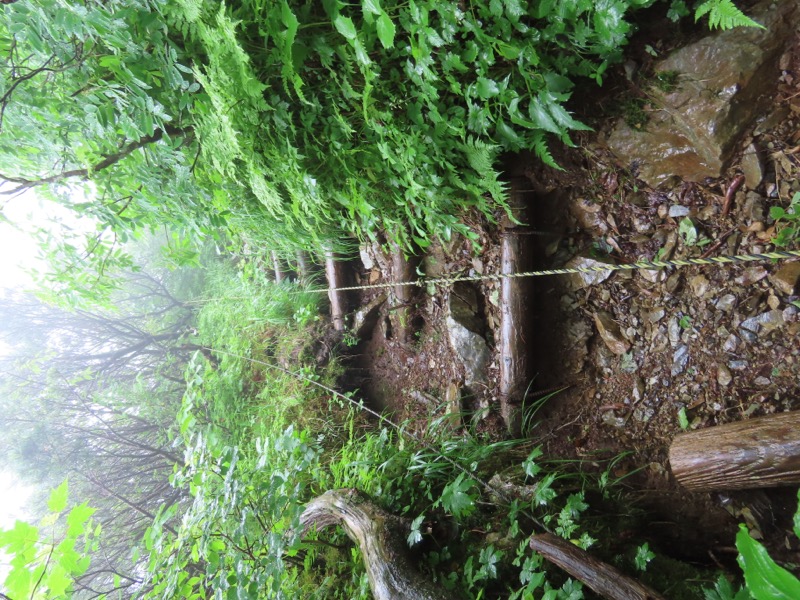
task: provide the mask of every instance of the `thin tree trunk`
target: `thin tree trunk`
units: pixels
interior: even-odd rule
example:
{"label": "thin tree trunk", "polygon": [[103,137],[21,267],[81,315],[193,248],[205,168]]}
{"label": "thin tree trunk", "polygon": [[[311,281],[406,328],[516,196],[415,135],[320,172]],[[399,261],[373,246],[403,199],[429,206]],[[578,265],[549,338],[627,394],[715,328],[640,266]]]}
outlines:
{"label": "thin tree trunk", "polygon": [[796,485],[800,483],[800,411],[776,414],[708,428],[678,435],[670,446],[669,457],[672,471],[678,482],[688,489],[695,491],[729,490]]}
{"label": "thin tree trunk", "polygon": [[419,573],[410,558],[406,541],[410,529],[408,521],[385,512],[366,499],[354,489],[341,489],[327,492],[308,503],[300,519],[304,534],[315,528],[319,530],[335,525],[341,525],[347,534],[358,546],[362,554],[375,600],[451,600],[455,596],[446,592],[441,585],[435,585]]}
{"label": "thin tree trunk", "polygon": [[530,547],[548,560],[552,562],[605,598],[612,600],[666,600],[661,595],[632,578],[626,576],[615,568],[597,559],[581,548],[552,534],[546,533],[533,536],[530,541]]}

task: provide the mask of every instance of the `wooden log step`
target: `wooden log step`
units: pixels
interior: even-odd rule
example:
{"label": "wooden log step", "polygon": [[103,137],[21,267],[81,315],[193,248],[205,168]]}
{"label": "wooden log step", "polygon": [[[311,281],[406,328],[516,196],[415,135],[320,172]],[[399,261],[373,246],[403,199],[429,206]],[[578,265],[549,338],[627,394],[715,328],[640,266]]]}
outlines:
{"label": "wooden log step", "polygon": [[672,472],[678,482],[688,489],[694,491],[730,490],[784,486],[800,484],[800,411],[770,415],[681,434],[676,437],[669,450],[669,458]]}

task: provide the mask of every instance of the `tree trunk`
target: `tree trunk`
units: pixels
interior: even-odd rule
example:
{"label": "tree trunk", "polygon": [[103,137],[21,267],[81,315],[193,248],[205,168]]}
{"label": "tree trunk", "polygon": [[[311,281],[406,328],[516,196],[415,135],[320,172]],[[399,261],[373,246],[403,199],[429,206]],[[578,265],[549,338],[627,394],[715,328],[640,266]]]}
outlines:
{"label": "tree trunk", "polygon": [[410,530],[408,521],[385,512],[364,498],[358,491],[351,489],[331,490],[308,503],[300,519],[305,533],[314,528],[320,530],[333,525],[341,525],[347,534],[358,546],[362,554],[375,600],[449,600],[455,598],[440,586],[434,585],[419,573],[410,558],[406,540]]}
{"label": "tree trunk", "polygon": [[552,534],[547,533],[533,536],[530,541],[530,547],[548,560],[552,562],[586,585],[598,594],[611,600],[665,600],[663,596],[637,581],[624,575],[617,569],[595,558],[577,546]]}
{"label": "tree trunk", "polygon": [[670,448],[669,457],[672,471],[678,482],[688,489],[694,491],[728,490],[796,485],[800,482],[800,411],[776,414],[677,435]]}

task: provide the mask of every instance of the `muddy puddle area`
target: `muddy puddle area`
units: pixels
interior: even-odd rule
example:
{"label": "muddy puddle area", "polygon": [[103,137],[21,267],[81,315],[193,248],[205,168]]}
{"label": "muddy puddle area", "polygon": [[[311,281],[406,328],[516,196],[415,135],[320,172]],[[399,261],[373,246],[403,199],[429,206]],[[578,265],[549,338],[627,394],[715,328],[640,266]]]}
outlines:
{"label": "muddy puddle area", "polygon": [[[420,432],[430,424],[498,439],[513,434],[537,439],[550,459],[573,459],[590,471],[617,457],[611,476],[622,480],[627,496],[648,517],[636,527],[661,553],[701,565],[734,567],[737,523],[746,522],[779,562],[800,564],[796,539],[791,534],[791,518],[796,507],[796,488],[712,493],[688,493],[672,477],[668,457],[669,444],[679,433],[800,408],[800,261],[790,260],[530,277],[516,288],[515,340],[504,339],[504,312],[509,310],[502,282],[482,276],[504,272],[504,238],[517,240],[514,271],[553,269],[771,252],[784,225],[770,216],[773,207],[787,208],[800,185],[800,62],[797,35],[793,35],[774,72],[775,94],[737,139],[717,177],[642,179],[637,161],[622,160],[607,146],[615,118],[594,121],[595,131],[575,138],[576,148],[553,148],[563,172],[543,166],[530,155],[506,156],[506,174],[525,218],[522,224],[511,222],[501,210],[492,221],[470,214],[464,220],[478,236],[474,243],[461,237],[434,245],[404,263],[388,246],[369,245],[347,266],[356,285],[377,284],[421,277],[471,276],[475,281],[399,289],[392,287],[364,290],[352,297],[346,341],[352,346],[347,386],[359,389],[372,407]],[[503,371],[512,359],[525,384],[508,391]]]}

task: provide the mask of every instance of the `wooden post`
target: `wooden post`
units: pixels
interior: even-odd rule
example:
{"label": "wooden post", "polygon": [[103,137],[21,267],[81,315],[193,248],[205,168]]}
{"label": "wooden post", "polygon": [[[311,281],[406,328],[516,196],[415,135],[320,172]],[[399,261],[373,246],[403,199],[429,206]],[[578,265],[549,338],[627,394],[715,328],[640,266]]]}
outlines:
{"label": "wooden post", "polygon": [[[414,290],[413,286],[394,286],[389,296],[390,314],[393,333],[396,339],[402,343],[406,343],[410,340],[411,324],[411,304]],[[406,258],[402,249],[398,245],[392,243],[392,279],[396,282],[409,282],[413,280],[414,270],[412,263]]]}
{"label": "wooden post", "polygon": [[273,267],[275,275],[275,282],[280,283],[287,277],[281,265],[280,259],[275,251],[271,251],[271,256],[273,263]]}
{"label": "wooden post", "polygon": [[689,490],[696,491],[729,490],[786,486],[800,484],[800,411],[780,413],[677,435],[670,448],[669,457],[672,471],[677,481]]}
{"label": "wooden post", "polygon": [[296,260],[298,277],[303,284],[308,284],[310,281],[310,273],[307,255],[305,251],[298,250],[296,253]]}
{"label": "wooden post", "polygon": [[664,597],[636,580],[626,576],[614,567],[601,561],[577,546],[552,534],[546,533],[533,536],[530,540],[530,547],[548,560],[552,562],[605,598],[612,600],[665,600]]}
{"label": "wooden post", "polygon": [[347,305],[345,293],[335,289],[345,286],[345,278],[342,261],[338,260],[332,251],[326,249],[325,254],[326,275],[328,282],[328,295],[331,307],[331,315],[333,326],[336,331],[343,331],[345,328],[345,315],[347,311]]}
{"label": "wooden post", "polygon": [[[530,286],[527,282],[520,278],[503,278],[501,282],[500,307],[501,318],[499,347],[500,359],[500,375],[499,388],[501,407],[501,414],[511,435],[520,435],[522,419],[522,407],[530,375],[530,368],[525,347],[526,341],[526,332],[528,328],[526,302]],[[528,269],[524,257],[529,254],[523,246],[525,237],[517,235],[517,227],[506,215],[501,222],[504,232],[501,243],[501,272],[506,275]],[[515,219],[524,222],[527,217],[523,190],[524,180],[515,179],[510,183],[509,205]]]}

